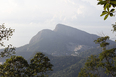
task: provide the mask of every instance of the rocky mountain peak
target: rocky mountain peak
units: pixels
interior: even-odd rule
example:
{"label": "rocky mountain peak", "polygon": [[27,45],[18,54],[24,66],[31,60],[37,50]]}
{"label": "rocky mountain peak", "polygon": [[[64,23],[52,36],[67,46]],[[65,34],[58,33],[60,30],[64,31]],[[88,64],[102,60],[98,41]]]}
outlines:
{"label": "rocky mountain peak", "polygon": [[73,28],[62,24],[57,24],[54,30],[55,31],[57,31],[66,29]]}
{"label": "rocky mountain peak", "polygon": [[64,35],[66,35],[72,37],[78,36],[78,37],[89,34],[89,33],[83,31],[72,27],[61,24],[57,24],[54,30],[54,32],[60,33]]}

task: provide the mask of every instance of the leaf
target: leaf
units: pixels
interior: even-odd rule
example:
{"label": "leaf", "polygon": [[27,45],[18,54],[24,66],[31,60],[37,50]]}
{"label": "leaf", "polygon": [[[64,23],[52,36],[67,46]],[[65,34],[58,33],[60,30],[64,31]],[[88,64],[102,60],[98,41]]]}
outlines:
{"label": "leaf", "polygon": [[108,13],[104,18],[105,21],[108,17]]}
{"label": "leaf", "polygon": [[114,12],[115,10],[116,9],[111,9],[110,12]]}
{"label": "leaf", "polygon": [[101,4],[102,5],[106,3],[106,1],[100,1],[100,3],[99,1],[97,5]]}
{"label": "leaf", "polygon": [[113,13],[110,13],[111,18],[113,15]]}
{"label": "leaf", "polygon": [[116,1],[110,1],[110,3],[115,4],[116,4]]}
{"label": "leaf", "polygon": [[103,11],[101,15],[99,16],[102,16],[108,13],[106,12],[108,11]]}
{"label": "leaf", "polygon": [[108,12],[111,5],[108,3],[104,6],[104,7],[105,12],[107,8]]}
{"label": "leaf", "polygon": [[107,4],[107,9],[109,13],[109,9],[111,5],[109,4]]}
{"label": "leaf", "polygon": [[104,9],[106,12],[107,5],[108,4],[104,5]]}

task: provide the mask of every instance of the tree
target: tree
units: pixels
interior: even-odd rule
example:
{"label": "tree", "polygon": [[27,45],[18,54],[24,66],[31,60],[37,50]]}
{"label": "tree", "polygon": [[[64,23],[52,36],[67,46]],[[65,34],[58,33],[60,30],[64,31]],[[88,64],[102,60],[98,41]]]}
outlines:
{"label": "tree", "polygon": [[4,64],[0,66],[0,71],[1,69],[0,76],[3,77],[27,77],[26,70],[28,67],[29,66],[28,63],[23,57],[19,56],[11,56],[11,58],[7,59],[5,63]]}
{"label": "tree", "polygon": [[3,23],[1,26],[0,24],[0,45],[1,47],[5,47],[4,51],[0,52],[0,57],[6,57],[10,56],[10,55],[15,53],[15,46],[14,48],[11,44],[6,47],[5,46],[3,40],[7,40],[8,41],[10,37],[11,39],[12,34],[13,36],[14,29],[8,28],[5,27]]}
{"label": "tree", "polygon": [[100,75],[98,67],[99,59],[99,57],[98,59],[96,55],[91,55],[86,62],[85,65],[81,70],[81,73],[80,71],[78,76],[81,77],[99,77],[99,73]]}
{"label": "tree", "polygon": [[[115,62],[116,58],[116,52],[115,54],[116,48],[108,49],[106,49],[106,46],[110,44],[109,43],[105,41],[110,38],[107,36],[99,38],[98,38],[98,39],[94,41],[97,43],[99,43],[102,48],[102,54],[101,52],[98,56],[94,55],[91,55],[86,62],[85,65],[81,70],[81,71],[78,76],[81,77],[96,77],[94,76],[98,77],[102,77],[101,74],[102,76],[104,72],[104,75],[106,72],[106,74],[111,76],[114,77],[116,76],[116,67],[115,63],[116,61]],[[87,76],[83,76],[83,72],[85,74],[87,74]],[[103,73],[100,73],[101,72]]]}
{"label": "tree", "polygon": [[[85,65],[81,70],[78,76],[79,77],[102,77],[104,76],[101,76],[106,74],[110,76],[111,77],[111,76],[114,77],[116,76],[116,48],[108,49],[105,47],[109,45],[110,44],[106,41],[109,39],[109,36],[104,36],[106,37],[101,37],[96,40],[95,39],[95,43],[100,44],[100,47],[102,47],[102,52],[98,55],[91,55],[86,62]],[[110,14],[111,17],[114,16],[116,4],[116,0],[97,0],[99,1],[98,4],[99,5],[103,5],[104,10],[103,11],[101,15],[99,16],[101,16],[105,15],[104,20],[106,20]],[[113,24],[113,30],[112,30],[113,32],[116,31],[116,24]]]}
{"label": "tree", "polygon": [[36,54],[33,59],[30,60],[30,64],[21,56],[11,56],[11,58],[7,59],[5,63],[2,65],[0,65],[0,76],[3,77],[44,77],[48,75],[46,74],[48,71],[52,71],[52,66],[53,66],[50,62],[49,58],[47,57],[43,54],[39,52],[39,53]]}
{"label": "tree", "polygon": [[46,72],[51,71],[52,71],[52,66],[53,66],[49,61],[51,60],[43,54],[42,53],[38,53],[33,57],[35,58],[31,59],[31,63],[29,67],[30,70],[29,71],[32,76],[37,76],[44,77],[46,73]]}
{"label": "tree", "polygon": [[11,57],[8,59],[6,59],[6,62],[0,65],[0,77],[43,77],[48,75],[46,74],[50,71],[52,71],[52,66],[53,66],[50,62],[49,58],[45,56],[45,55],[41,53],[37,53],[34,57],[35,58],[31,59],[30,64],[21,56],[17,56],[13,55],[12,57],[12,54],[15,54],[15,46],[14,48],[11,44],[6,47],[5,46],[3,40],[9,40],[9,37],[10,39],[13,34],[14,30],[15,29],[7,28],[5,27],[3,23],[1,26],[0,24],[0,46],[5,47],[4,51],[0,52],[0,57]]}

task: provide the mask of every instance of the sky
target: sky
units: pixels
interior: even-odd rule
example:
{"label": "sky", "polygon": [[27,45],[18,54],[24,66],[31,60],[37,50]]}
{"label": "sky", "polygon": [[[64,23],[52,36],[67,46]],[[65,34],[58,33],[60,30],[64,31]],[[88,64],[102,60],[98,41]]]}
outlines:
{"label": "sky", "polygon": [[111,37],[112,40],[115,40],[115,33],[114,33],[111,31],[112,27],[112,25],[110,25],[115,23],[115,17],[110,17],[106,20],[104,22],[103,17],[100,17],[100,13],[101,14],[103,9],[102,6],[97,5],[97,0],[0,0],[0,24],[5,23],[5,26],[8,28],[16,29],[15,30],[14,34],[8,42],[5,41],[5,44],[11,44],[16,47],[19,47],[29,43],[29,42],[33,36],[37,34],[40,31],[44,29],[49,29],[53,30],[58,23],[70,26],[87,32],[93,34],[95,34],[101,36],[107,35]]}

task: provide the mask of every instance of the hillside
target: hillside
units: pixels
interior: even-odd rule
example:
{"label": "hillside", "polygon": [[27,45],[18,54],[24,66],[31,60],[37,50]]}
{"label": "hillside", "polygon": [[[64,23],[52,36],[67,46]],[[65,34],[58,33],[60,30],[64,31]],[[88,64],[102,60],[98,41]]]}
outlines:
{"label": "hillside", "polygon": [[[50,63],[54,64],[53,65],[53,71],[49,73],[49,77],[60,77],[58,76],[63,77],[77,77],[79,72],[81,68],[84,64],[84,63],[86,60],[87,59],[75,56],[55,56],[49,55],[45,53],[44,52],[45,56],[46,56],[50,59]],[[34,52],[30,58],[28,60],[29,63],[30,59],[32,59],[36,52]]]}

